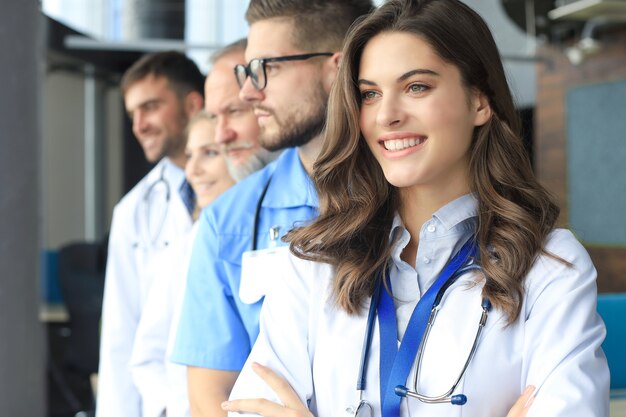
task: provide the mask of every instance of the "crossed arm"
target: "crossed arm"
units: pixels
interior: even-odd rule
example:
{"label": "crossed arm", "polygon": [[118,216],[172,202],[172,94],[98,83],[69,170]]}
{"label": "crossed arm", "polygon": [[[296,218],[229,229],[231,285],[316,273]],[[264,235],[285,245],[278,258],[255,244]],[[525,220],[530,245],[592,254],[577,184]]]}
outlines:
{"label": "crossed arm", "polygon": [[227,413],[221,406],[222,402],[227,399],[239,373],[230,371],[221,371],[198,367],[188,366],[187,373],[190,407],[192,417],[226,417]]}
{"label": "crossed arm", "polygon": [[[270,369],[257,363],[253,363],[252,368],[277,395],[280,400],[284,405],[264,399],[245,399],[222,402],[221,406],[224,411],[233,412],[240,412],[255,413],[265,417],[314,417],[306,405],[300,399],[288,382]],[[512,407],[506,417],[525,417],[534,399],[533,394],[535,387],[529,385]]]}

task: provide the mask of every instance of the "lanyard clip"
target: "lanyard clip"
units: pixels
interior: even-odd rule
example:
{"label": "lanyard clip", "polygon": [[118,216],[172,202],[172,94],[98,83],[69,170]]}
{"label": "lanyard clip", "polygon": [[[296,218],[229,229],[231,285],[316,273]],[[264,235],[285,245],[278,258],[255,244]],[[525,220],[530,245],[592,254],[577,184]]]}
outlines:
{"label": "lanyard clip", "polygon": [[279,236],[279,232],[281,226],[275,225],[269,228],[269,246],[272,247],[276,247]]}

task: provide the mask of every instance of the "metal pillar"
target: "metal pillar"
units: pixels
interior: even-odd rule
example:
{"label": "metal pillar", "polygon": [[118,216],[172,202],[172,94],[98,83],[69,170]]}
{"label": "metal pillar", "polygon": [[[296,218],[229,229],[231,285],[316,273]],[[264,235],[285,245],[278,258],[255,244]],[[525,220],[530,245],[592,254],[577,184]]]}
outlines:
{"label": "metal pillar", "polygon": [[45,417],[45,353],[44,330],[38,318],[39,300],[39,253],[41,245],[41,206],[40,173],[41,159],[40,142],[42,121],[40,99],[44,59],[41,24],[38,0],[4,2],[0,17],[0,48],[3,58],[0,67],[0,77],[3,81],[3,91],[0,95],[0,353],[0,416]]}

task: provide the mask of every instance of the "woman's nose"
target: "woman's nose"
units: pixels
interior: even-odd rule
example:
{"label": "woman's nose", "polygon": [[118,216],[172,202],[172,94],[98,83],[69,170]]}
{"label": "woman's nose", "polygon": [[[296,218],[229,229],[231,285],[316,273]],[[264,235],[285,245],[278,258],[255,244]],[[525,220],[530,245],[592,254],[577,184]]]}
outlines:
{"label": "woman's nose", "polygon": [[389,127],[401,124],[403,119],[403,112],[401,107],[395,97],[383,97],[379,103],[379,107],[376,118],[378,125],[385,127]]}
{"label": "woman's nose", "polygon": [[188,159],[188,160],[185,167],[185,171],[187,179],[189,180],[193,177],[197,175],[202,172],[201,166],[202,165],[198,163],[198,159],[193,156]]}

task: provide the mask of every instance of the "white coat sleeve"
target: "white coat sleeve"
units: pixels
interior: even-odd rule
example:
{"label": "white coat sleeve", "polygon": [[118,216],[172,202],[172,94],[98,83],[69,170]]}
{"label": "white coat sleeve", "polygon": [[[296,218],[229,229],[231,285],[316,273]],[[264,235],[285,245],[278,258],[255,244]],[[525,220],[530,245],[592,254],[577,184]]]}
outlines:
{"label": "white coat sleeve", "polygon": [[185,254],[178,254],[176,242],[162,258],[155,260],[157,264],[155,276],[144,304],[136,334],[130,363],[130,367],[133,380],[142,397],[142,417],[160,417],[166,409],[166,400],[168,396],[168,382],[165,364],[166,358],[166,351],[173,312],[174,297],[176,296],[175,285],[175,280],[181,279],[177,270],[182,262],[176,255],[185,256]]}
{"label": "white coat sleeve", "polygon": [[136,417],[140,415],[141,404],[139,394],[133,383],[129,368],[129,362],[135,333],[140,313],[139,287],[133,243],[126,231],[131,225],[132,217],[119,204],[114,210],[110,236],[103,302],[99,369],[96,411],[96,417]]}
{"label": "white coat sleeve", "polygon": [[606,333],[604,325],[596,310],[597,293],[595,268],[585,250],[569,231],[558,230],[552,233],[546,247],[548,251],[572,263],[571,267],[549,257],[541,256],[529,275],[525,306],[522,312],[525,322],[524,350],[526,383],[535,385],[538,390],[535,400],[529,410],[528,417],[609,417],[609,370],[601,346]]}
{"label": "white coat sleeve", "polygon": [[[314,317],[310,314],[311,298],[309,263],[300,261],[290,256],[287,249],[281,259],[273,263],[277,273],[276,278],[266,294],[260,317],[260,333],[247,361],[242,370],[231,393],[230,399],[263,398],[280,403],[276,395],[254,372],[251,367],[252,362],[257,362],[270,368],[286,379],[303,402],[307,403],[313,395],[313,389],[311,365],[311,353],[309,347],[311,321]],[[229,417],[237,417],[250,414],[229,413]]]}

